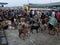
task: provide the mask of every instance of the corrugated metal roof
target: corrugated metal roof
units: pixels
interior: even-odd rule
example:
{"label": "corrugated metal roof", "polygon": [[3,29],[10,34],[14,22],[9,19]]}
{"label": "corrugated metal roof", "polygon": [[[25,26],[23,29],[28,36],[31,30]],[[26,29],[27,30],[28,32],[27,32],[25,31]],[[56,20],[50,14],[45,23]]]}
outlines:
{"label": "corrugated metal roof", "polygon": [[0,2],[1,5],[5,5],[9,3],[6,3]]}
{"label": "corrugated metal roof", "polygon": [[52,6],[60,6],[60,2],[55,2],[57,3],[53,3],[41,4],[35,4],[31,3],[29,4],[32,8],[32,6],[35,7],[41,7]]}

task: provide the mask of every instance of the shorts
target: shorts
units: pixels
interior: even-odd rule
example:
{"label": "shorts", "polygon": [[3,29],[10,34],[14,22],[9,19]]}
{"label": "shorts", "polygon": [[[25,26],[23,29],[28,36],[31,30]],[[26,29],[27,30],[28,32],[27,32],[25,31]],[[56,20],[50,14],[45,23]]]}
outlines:
{"label": "shorts", "polygon": [[53,24],[52,26],[49,22],[48,27],[51,31],[54,27],[53,26]]}

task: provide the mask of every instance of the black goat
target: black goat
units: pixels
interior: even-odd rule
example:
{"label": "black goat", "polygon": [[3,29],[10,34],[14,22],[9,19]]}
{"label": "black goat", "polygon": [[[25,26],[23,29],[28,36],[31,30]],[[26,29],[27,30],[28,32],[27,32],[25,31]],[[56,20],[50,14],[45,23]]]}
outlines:
{"label": "black goat", "polygon": [[33,30],[37,30],[36,31],[38,34],[38,30],[40,27],[40,23],[38,21],[36,22],[31,23],[31,30],[30,30],[33,34]]}

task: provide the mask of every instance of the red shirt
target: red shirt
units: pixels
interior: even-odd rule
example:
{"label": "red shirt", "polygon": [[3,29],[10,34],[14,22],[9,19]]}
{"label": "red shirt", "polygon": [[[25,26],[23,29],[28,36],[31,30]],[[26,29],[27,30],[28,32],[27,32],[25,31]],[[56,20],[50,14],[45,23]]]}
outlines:
{"label": "red shirt", "polygon": [[56,15],[57,20],[60,21],[60,12],[57,12]]}

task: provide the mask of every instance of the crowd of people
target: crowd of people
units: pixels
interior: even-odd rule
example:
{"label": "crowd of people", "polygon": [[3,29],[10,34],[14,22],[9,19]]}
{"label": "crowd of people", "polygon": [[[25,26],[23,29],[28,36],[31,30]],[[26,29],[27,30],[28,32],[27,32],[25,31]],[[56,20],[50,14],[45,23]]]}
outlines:
{"label": "crowd of people", "polygon": [[7,21],[11,21],[11,26],[14,27],[16,27],[14,28],[19,30],[19,36],[20,36],[22,32],[25,36],[27,32],[28,34],[29,30],[32,34],[33,33],[33,29],[34,31],[35,29],[38,34],[39,30],[43,31],[44,30],[48,30],[48,33],[53,35],[57,33],[59,33],[60,23],[60,11],[59,10],[57,11],[51,10],[47,11],[43,10],[45,11],[34,11],[32,10],[28,11],[26,9],[22,10],[7,10],[3,11],[5,10],[0,10],[0,29],[3,28],[4,29],[8,29],[9,25]]}

